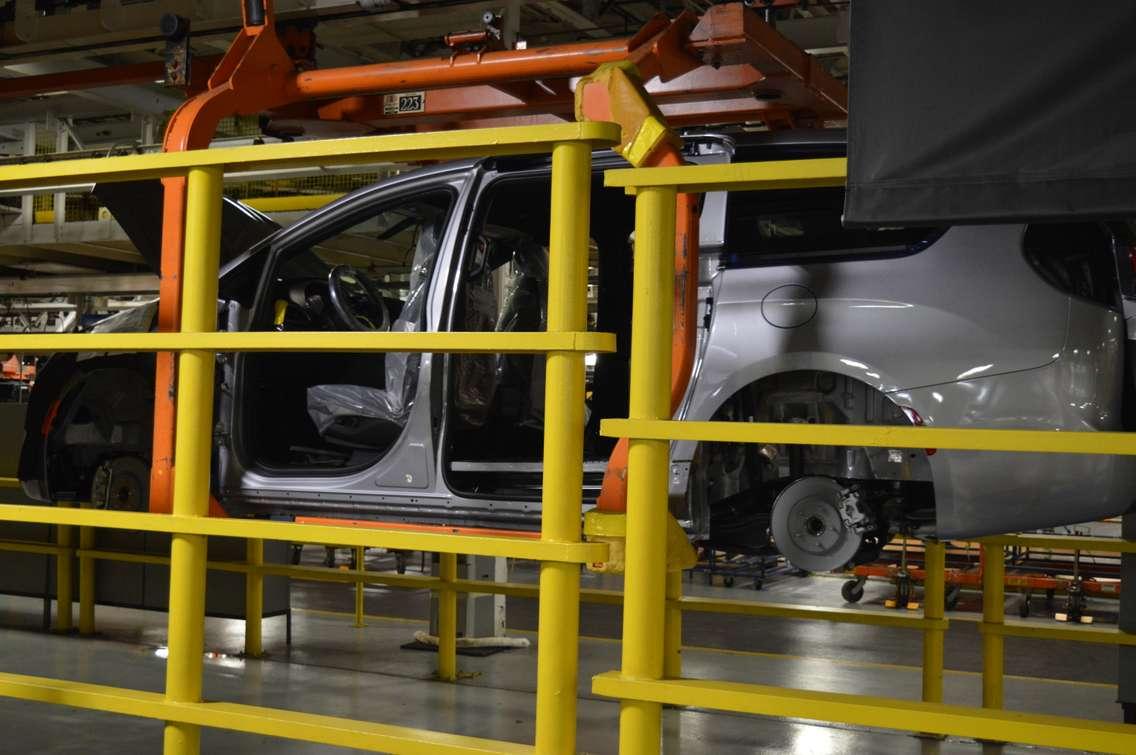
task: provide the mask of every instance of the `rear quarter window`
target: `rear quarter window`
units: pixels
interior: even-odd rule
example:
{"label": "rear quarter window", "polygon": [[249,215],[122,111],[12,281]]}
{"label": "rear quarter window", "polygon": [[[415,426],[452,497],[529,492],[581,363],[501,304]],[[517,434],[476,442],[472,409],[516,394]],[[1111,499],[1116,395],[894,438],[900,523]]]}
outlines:
{"label": "rear quarter window", "polygon": [[1028,262],[1042,278],[1062,292],[1112,308],[1119,308],[1119,290],[1112,236],[1101,223],[1037,223],[1028,227],[1023,240],[1024,253]]}
{"label": "rear quarter window", "polygon": [[941,230],[923,227],[846,228],[842,224],[844,197],[842,188],[784,191],[730,192],[727,201],[724,265],[736,267],[833,261],[881,256],[896,256],[922,250],[941,234]]}

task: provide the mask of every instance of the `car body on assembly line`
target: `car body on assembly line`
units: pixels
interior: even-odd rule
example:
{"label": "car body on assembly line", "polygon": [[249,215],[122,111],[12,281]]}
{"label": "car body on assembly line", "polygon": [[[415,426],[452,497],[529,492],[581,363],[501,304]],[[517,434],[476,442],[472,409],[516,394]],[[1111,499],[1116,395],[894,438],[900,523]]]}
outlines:
{"label": "car body on assembly line", "polygon": [[[1130,386],[1125,308],[1131,287],[1131,226],[1121,222],[852,229],[841,227],[842,189],[706,194],[701,215],[700,314],[694,374],[677,416],[682,419],[1097,431],[1125,428]],[[539,524],[544,359],[530,355],[251,353],[219,355],[214,490],[220,504],[232,515],[315,515],[484,526],[534,527]],[[527,331],[544,329],[548,263],[549,161],[540,157],[470,161],[418,169],[353,193],[284,229],[236,205],[226,208],[218,323],[225,330],[374,330]],[[1136,468],[1131,457],[679,442],[672,445],[671,509],[696,538],[726,547],[778,547],[796,566],[817,571],[872,559],[894,533],[962,537],[1075,523],[1125,512],[1136,490]],[[152,354],[54,356],[33,391],[19,473],[28,494],[43,500],[81,499],[112,507],[145,508],[153,391]],[[589,327],[617,334],[618,351],[589,358],[584,502],[593,503],[613,440],[599,436],[599,420],[627,415],[633,200],[602,185],[602,170],[623,164],[611,154],[596,154],[592,197]],[[688,135],[685,149],[694,163],[843,155],[842,133],[805,133],[789,136]],[[154,304],[100,322],[100,330],[145,330],[153,325]]]}

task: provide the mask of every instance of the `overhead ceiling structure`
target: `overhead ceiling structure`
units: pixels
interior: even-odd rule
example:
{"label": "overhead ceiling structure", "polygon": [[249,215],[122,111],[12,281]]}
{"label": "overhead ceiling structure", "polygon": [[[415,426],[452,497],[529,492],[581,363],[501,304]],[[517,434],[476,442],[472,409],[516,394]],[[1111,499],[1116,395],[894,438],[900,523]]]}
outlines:
{"label": "overhead ceiling structure", "polygon": [[[170,113],[185,99],[185,88],[165,87],[168,37],[161,34],[162,15],[174,14],[188,21],[191,62],[186,89],[199,91],[242,24],[239,0],[9,0],[0,4],[0,160],[50,159],[55,155],[81,150],[85,155],[157,148]],[[426,58],[444,58],[461,53],[629,38],[649,26],[659,13],[706,13],[712,2],[661,3],[624,0],[457,0],[275,0],[276,30],[294,59],[307,58],[306,67],[320,69]],[[247,142],[268,133],[288,138],[299,133],[330,135],[441,127],[511,118],[572,118],[571,79],[434,90],[418,112],[389,112],[380,96],[335,98],[283,108],[266,119],[223,120],[217,137]],[[61,188],[53,197],[0,197],[0,278],[33,275],[137,274],[146,271],[142,260],[111,218],[91,215],[98,206],[82,207]],[[714,99],[719,118],[760,128],[790,125],[785,116],[802,100],[802,81],[782,75],[777,65],[746,69],[729,60],[707,60],[721,67],[706,67],[665,83],[657,79],[648,84],[668,118],[677,125],[705,123],[705,101]],[[847,73],[847,3],[830,0],[763,0],[754,3],[797,48],[814,51],[810,61],[839,82]],[[454,32],[486,30],[487,21],[497,35],[486,47],[464,44]],[[844,111],[836,107],[817,114],[823,125],[840,125]],[[309,192],[323,195],[329,190],[315,186]]]}

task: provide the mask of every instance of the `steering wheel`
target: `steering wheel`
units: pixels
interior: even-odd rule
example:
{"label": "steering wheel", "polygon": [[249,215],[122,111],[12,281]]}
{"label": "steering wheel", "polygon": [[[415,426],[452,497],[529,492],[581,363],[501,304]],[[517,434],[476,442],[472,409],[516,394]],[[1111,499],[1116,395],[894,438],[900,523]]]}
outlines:
{"label": "steering wheel", "polygon": [[341,326],[354,331],[388,331],[391,325],[388,311],[381,294],[371,281],[352,267],[347,265],[338,265],[330,271],[328,279],[329,296],[332,313]]}

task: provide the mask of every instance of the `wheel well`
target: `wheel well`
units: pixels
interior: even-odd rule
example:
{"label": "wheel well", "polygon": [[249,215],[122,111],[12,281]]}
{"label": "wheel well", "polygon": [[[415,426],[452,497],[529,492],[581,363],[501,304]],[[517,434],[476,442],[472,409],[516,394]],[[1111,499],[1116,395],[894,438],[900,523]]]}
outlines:
{"label": "wheel well", "polygon": [[[933,516],[933,491],[930,463],[926,449],[904,449],[764,444],[700,443],[694,448],[684,501],[676,501],[676,514],[690,521],[701,536],[714,537],[714,530],[743,528],[751,539],[767,518],[772,499],[786,483],[805,475],[818,475],[871,486],[876,498],[890,497],[894,509],[897,500],[904,501],[902,518]],[[710,419],[717,421],[911,425],[919,422],[917,413],[896,403],[890,396],[854,377],[824,370],[800,370],[770,374],[741,388],[721,403]]]}

